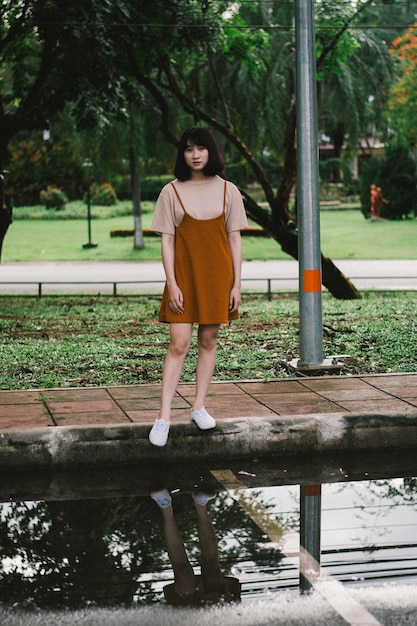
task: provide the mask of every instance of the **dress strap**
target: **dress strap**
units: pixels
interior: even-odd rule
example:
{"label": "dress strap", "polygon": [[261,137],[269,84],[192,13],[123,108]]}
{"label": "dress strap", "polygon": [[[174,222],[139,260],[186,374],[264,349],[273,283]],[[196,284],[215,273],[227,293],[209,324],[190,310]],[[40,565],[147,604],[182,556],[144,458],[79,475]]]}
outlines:
{"label": "dress strap", "polygon": [[224,182],[224,189],[223,206],[223,212],[225,212],[226,205],[226,201],[227,183],[225,179]]}
{"label": "dress strap", "polygon": [[187,214],[187,212],[184,206],[180,196],[173,182],[169,183],[171,184],[173,188],[177,198],[185,214]]}

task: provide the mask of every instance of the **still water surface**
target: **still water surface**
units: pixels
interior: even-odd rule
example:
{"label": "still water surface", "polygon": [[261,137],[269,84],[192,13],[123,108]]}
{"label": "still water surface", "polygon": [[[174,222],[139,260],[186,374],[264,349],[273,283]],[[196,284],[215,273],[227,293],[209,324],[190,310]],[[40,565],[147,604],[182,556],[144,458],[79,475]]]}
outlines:
{"label": "still water surface", "polygon": [[[414,453],[403,453],[379,457],[369,455],[320,459],[294,459],[272,464],[254,462],[223,467],[129,468],[105,468],[68,473],[49,472],[9,475],[0,488],[0,616],[3,624],[94,623],[178,623],[179,616],[195,624],[195,613],[210,615],[214,609],[224,611],[216,617],[217,624],[305,623],[354,624],[369,623],[369,607],[376,624],[417,624],[417,601],[410,610],[404,598],[394,603],[407,588],[415,599],[417,586],[417,465]],[[315,551],[322,571],[315,570],[315,563],[300,561],[300,522],[304,527],[301,543]],[[301,616],[300,582],[312,589]],[[358,598],[363,617],[352,619],[349,601],[357,609]],[[391,593],[395,609],[382,611],[383,602]],[[369,600],[369,590],[380,595],[374,606]]]}

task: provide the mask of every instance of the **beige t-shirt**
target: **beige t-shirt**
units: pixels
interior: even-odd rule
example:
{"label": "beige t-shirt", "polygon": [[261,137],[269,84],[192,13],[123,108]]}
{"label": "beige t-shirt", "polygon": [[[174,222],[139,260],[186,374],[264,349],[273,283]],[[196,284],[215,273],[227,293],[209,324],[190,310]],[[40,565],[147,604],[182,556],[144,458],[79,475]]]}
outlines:
{"label": "beige t-shirt", "polygon": [[[187,213],[193,218],[202,220],[215,218],[223,212],[224,180],[218,176],[214,176],[203,182],[185,181],[173,181]],[[155,232],[175,235],[175,229],[182,221],[184,213],[173,188],[171,184],[167,184],[161,191],[156,204],[151,230]],[[247,227],[248,223],[241,194],[234,184],[227,180],[225,213],[226,221],[226,232],[231,232],[241,230]]]}

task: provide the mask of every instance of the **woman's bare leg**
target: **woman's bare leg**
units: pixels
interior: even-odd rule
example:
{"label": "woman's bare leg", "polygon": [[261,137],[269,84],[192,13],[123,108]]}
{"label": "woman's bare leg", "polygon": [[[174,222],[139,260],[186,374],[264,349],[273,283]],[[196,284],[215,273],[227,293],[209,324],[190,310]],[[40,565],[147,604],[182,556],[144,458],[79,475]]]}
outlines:
{"label": "woman's bare leg", "polygon": [[170,342],[165,360],[162,381],[160,418],[166,421],[170,422],[171,409],[173,398],[180,379],[183,365],[190,346],[192,334],[192,324],[182,323],[170,323]]}
{"label": "woman's bare leg", "polygon": [[201,552],[201,571],[205,592],[213,592],[224,593],[225,589],[223,576],[220,567],[218,545],[214,529],[205,505],[201,505],[195,502],[195,508],[197,513],[199,541]]}
{"label": "woman's bare leg", "polygon": [[171,506],[164,508],[160,508],[162,516],[164,533],[167,551],[174,572],[175,588],[176,592],[180,594],[192,594],[195,590],[195,579],[193,569],[189,561],[185,548],[184,543],[173,514],[173,508]]}
{"label": "woman's bare leg", "polygon": [[200,325],[198,332],[198,357],[196,373],[196,394],[193,407],[194,412],[204,406],[205,400],[213,375],[216,361],[217,341],[219,330],[219,325]]}

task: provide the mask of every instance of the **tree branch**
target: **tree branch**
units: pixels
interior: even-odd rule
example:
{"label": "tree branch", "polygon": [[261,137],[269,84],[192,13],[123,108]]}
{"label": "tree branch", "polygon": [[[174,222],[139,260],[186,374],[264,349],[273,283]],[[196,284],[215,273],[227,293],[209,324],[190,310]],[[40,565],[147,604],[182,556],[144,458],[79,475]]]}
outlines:
{"label": "tree branch", "polygon": [[131,74],[152,96],[155,100],[161,113],[161,131],[164,135],[173,145],[177,145],[178,141],[172,133],[171,134],[169,123],[169,106],[164,96],[157,86],[155,82],[145,75],[140,69],[136,57],[132,48],[130,48],[128,52]]}
{"label": "tree branch", "polygon": [[231,128],[213,116],[207,113],[189,97],[184,94],[174,76],[168,62],[164,67],[165,74],[168,80],[168,84],[164,86],[178,101],[186,112],[193,114],[197,112],[200,119],[204,121],[217,130],[233,145],[245,159],[254,173],[264,192],[266,199],[272,208],[275,201],[273,189],[265,173],[247,146],[239,139]]}
{"label": "tree branch", "polygon": [[342,27],[330,41],[327,46],[324,47],[320,56],[317,62],[317,71],[322,70],[326,59],[329,54],[336,46],[338,42],[346,31],[354,21],[374,0],[366,0],[359,8],[345,23]]}
{"label": "tree branch", "polygon": [[209,63],[210,68],[214,81],[214,83],[222,105],[226,123],[226,127],[232,130],[233,126],[230,116],[230,112],[222,89],[219,81],[217,72],[215,66],[212,53],[210,46],[207,46],[207,52]]}

